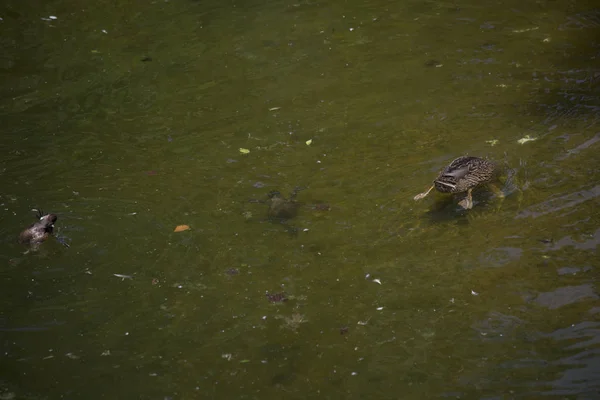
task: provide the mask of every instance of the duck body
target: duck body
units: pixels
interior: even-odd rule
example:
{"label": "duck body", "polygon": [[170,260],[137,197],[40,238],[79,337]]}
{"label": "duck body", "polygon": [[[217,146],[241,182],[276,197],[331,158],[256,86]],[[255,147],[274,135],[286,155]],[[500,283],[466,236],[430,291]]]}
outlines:
{"label": "duck body", "polygon": [[479,185],[491,181],[494,175],[496,168],[495,164],[485,159],[477,157],[463,156],[454,160],[447,166],[442,171],[433,183],[437,191],[444,193],[462,193],[474,188]]}
{"label": "duck body", "polygon": [[40,210],[37,210],[39,220],[21,232],[19,236],[19,242],[23,244],[32,245],[38,245],[47,239],[53,232],[54,224],[58,217],[54,214],[48,214],[44,215]]}
{"label": "duck body", "polygon": [[488,160],[482,158],[470,156],[462,156],[454,160],[440,172],[437,178],[433,182],[433,184],[426,192],[415,195],[414,200],[419,200],[427,196],[433,188],[442,193],[460,193],[467,192],[467,197],[458,203],[465,209],[473,208],[471,191],[477,186],[489,183],[494,177],[497,171],[496,164]]}

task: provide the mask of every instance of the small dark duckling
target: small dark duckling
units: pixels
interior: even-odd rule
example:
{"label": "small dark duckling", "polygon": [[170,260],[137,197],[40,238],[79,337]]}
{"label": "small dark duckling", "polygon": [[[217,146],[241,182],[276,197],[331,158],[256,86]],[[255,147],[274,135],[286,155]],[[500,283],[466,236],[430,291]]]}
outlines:
{"label": "small dark duckling", "polygon": [[470,209],[473,207],[472,196],[472,190],[477,186],[489,183],[494,177],[497,171],[496,164],[483,158],[468,156],[463,156],[454,160],[440,172],[439,176],[433,181],[433,185],[426,191],[415,196],[413,200],[419,200],[427,196],[434,187],[438,191],[444,193],[460,193],[467,192],[466,197],[458,203],[465,209]]}
{"label": "small dark duckling", "polygon": [[291,194],[289,199],[287,199],[278,191],[273,191],[268,194],[267,204],[269,204],[268,215],[269,219],[282,220],[287,220],[293,218],[297,215],[298,209],[301,204],[295,201],[295,197],[300,189],[296,188]]}
{"label": "small dark duckling", "polygon": [[38,209],[37,214],[39,220],[20,233],[19,238],[19,243],[30,245],[36,247],[50,236],[53,232],[54,224],[58,217],[54,214],[48,214],[44,215],[42,211]]}
{"label": "small dark duckling", "polygon": [[283,222],[293,218],[298,214],[298,210],[302,203],[296,201],[295,199],[299,191],[305,189],[301,187],[296,187],[291,193],[289,198],[284,197],[281,192],[274,190],[267,194],[268,200],[259,200],[253,199],[249,202],[267,204],[269,208],[267,212],[268,219]]}

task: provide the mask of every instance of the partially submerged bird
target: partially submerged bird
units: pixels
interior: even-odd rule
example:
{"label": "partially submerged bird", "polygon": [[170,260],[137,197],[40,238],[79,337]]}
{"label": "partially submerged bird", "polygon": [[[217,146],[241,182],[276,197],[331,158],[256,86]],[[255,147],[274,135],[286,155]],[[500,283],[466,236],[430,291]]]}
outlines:
{"label": "partially submerged bird", "polygon": [[281,192],[275,190],[268,193],[267,196],[268,200],[259,200],[253,199],[249,202],[268,204],[267,218],[272,222],[277,222],[283,224],[288,232],[293,235],[296,235],[298,230],[294,226],[289,224],[289,221],[297,216],[298,209],[304,204],[295,200],[299,191],[305,189],[304,187],[296,187],[287,199]]}
{"label": "partially submerged bird", "polygon": [[291,194],[289,199],[285,198],[279,191],[271,191],[268,195],[269,200],[266,202],[269,204],[268,215],[269,219],[284,221],[295,217],[301,204],[295,200],[297,193],[302,188],[295,188]]}
{"label": "partially submerged bird", "polygon": [[251,199],[250,202],[267,204],[269,206],[267,215],[270,220],[276,220],[282,222],[294,218],[297,214],[298,208],[303,204],[295,200],[298,192],[304,189],[303,187],[296,187],[291,193],[289,198],[284,197],[280,192],[276,190],[272,191],[267,194],[268,200],[261,200]]}
{"label": "partially submerged bird", "polygon": [[473,205],[472,198],[472,190],[477,186],[488,183],[493,179],[497,170],[496,164],[483,158],[467,156],[463,156],[454,160],[446,167],[441,172],[437,178],[433,181],[433,185],[426,191],[415,196],[413,200],[419,200],[427,196],[434,188],[438,191],[444,193],[460,193],[467,192],[466,198],[457,203],[465,209],[471,209]]}
{"label": "partially submerged bird", "polygon": [[53,232],[54,224],[58,217],[54,214],[48,214],[44,215],[42,211],[36,208],[38,221],[30,226],[20,233],[19,238],[19,242],[23,244],[31,245],[35,247],[39,246],[39,244],[46,240]]}

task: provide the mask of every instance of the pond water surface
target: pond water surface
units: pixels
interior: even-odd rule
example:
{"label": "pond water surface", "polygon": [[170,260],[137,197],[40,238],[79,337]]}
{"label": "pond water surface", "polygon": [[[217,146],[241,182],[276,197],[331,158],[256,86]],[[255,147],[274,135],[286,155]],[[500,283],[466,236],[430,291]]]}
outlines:
{"label": "pond water surface", "polygon": [[[600,93],[600,11],[592,1],[509,1],[485,5],[478,1],[221,1],[19,2],[10,0],[0,7],[1,220],[0,398],[9,399],[367,398],[372,399],[497,398],[597,398],[600,388],[599,207]],[[472,210],[462,210],[454,197],[434,194],[416,203],[414,199],[452,159],[465,154],[492,158],[503,167],[500,196],[484,189],[476,193]],[[15,237],[35,219],[32,207],[58,214],[56,234],[68,247],[51,237],[37,252],[26,253]],[[298,216],[281,223],[268,217],[267,193],[278,190],[286,198],[297,186]],[[177,225],[188,225],[191,229],[174,233]]]}

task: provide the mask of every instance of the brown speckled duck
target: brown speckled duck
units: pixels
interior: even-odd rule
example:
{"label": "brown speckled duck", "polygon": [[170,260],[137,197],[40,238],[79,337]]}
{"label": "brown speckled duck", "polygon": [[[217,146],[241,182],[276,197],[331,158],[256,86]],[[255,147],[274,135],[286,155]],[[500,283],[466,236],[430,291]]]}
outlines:
{"label": "brown speckled duck", "polygon": [[437,178],[433,181],[433,185],[426,191],[415,196],[413,200],[419,200],[427,196],[433,188],[442,193],[458,193],[467,192],[466,198],[457,203],[465,209],[470,209],[473,207],[472,196],[472,190],[476,187],[490,182],[497,171],[496,164],[483,158],[468,156],[462,156],[454,160],[446,167],[441,172]]}

